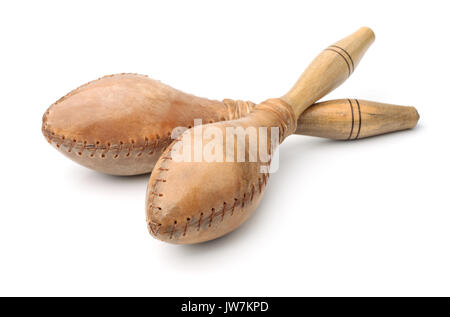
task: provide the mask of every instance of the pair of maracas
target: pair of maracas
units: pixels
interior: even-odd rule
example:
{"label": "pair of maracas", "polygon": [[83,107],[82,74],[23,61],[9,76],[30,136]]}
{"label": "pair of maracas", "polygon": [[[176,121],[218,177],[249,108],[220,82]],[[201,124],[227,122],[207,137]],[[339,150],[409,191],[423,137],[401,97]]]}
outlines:
{"label": "pair of maracas", "polygon": [[[338,86],[351,74],[374,39],[374,33],[368,28],[361,28],[357,32],[330,46],[317,56],[290,91],[281,98],[271,99],[257,105],[251,102],[225,100],[221,102],[189,95],[141,75],[127,74],[107,76],[79,87],[53,104],[44,114],[42,130],[48,141],[68,157],[85,166],[104,173],[119,175],[133,175],[152,172],[147,191],[146,204],[148,229],[153,236],[164,241],[175,243],[196,243],[217,238],[235,229],[251,215],[262,197],[269,174],[267,168],[276,145],[289,135],[293,133],[340,139],[355,139],[414,127],[418,119],[416,108],[391,105],[353,99],[335,100],[312,105],[316,101]],[[257,149],[264,145],[269,151],[269,160],[247,160],[251,156],[248,135],[231,145],[234,160],[239,149],[244,152],[245,162],[229,161],[225,156],[230,147],[223,143],[213,148],[220,159],[215,161],[197,160],[173,160],[174,150],[189,153],[199,144],[202,154],[211,140],[211,135],[203,132],[205,128],[226,136],[229,129],[276,128],[278,139],[257,137]],[[176,127],[187,127],[186,131],[173,140]],[[194,126],[194,119],[201,119],[204,125]]]}

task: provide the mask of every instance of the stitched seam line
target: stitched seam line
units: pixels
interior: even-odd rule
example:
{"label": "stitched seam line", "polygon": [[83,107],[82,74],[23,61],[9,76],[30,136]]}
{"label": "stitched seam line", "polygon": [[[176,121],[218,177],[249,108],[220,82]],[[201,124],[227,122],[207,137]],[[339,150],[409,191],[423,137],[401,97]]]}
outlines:
{"label": "stitched seam line", "polygon": [[[161,172],[167,172],[168,170],[167,168],[163,167],[164,163],[169,160],[171,160],[171,157],[169,157],[170,152],[172,148],[175,143],[181,140],[181,138],[177,138],[179,139],[174,140],[166,149],[160,158],[162,161],[160,165],[157,169],[159,171],[157,176],[158,176],[155,180],[153,185],[152,186],[149,194],[151,197],[147,208],[151,208],[152,212],[152,214],[155,210],[160,211],[162,207],[155,205],[155,197],[159,197],[160,193],[157,192],[157,187],[160,181],[161,182],[166,182],[166,178],[162,177]],[[155,174],[155,169],[151,172]],[[151,227],[151,225],[149,222],[149,227]]]}
{"label": "stitched seam line", "polygon": [[[113,144],[109,142],[105,143],[88,143],[84,140],[70,139],[62,135],[57,134],[48,130],[43,129],[43,133],[47,140],[51,144],[55,144],[58,149],[62,152],[62,147],[66,147],[69,154],[74,150],[80,150],[76,152],[80,157],[85,151],[90,153],[89,157],[96,157],[97,151],[101,151],[101,157],[105,158],[108,153],[115,152],[113,158],[115,159],[119,158],[120,154],[123,153],[123,157],[128,158],[133,157],[132,153],[136,153],[136,157],[142,156],[143,153],[148,153],[150,156],[160,149],[164,149],[173,141],[171,138],[165,137],[157,139],[149,140],[149,138],[145,137],[145,142],[141,145],[133,141],[125,143],[120,141],[118,144]],[[67,140],[71,140],[68,143]]]}
{"label": "stitched seam line", "polygon": [[[230,216],[234,216],[236,208],[243,208],[256,197],[262,194],[262,190],[267,184],[268,179],[270,175],[268,174],[263,174],[262,179],[258,179],[258,185],[261,189],[255,196],[255,185],[251,185],[251,190],[243,195],[242,199],[234,198],[234,204],[229,204],[224,201],[224,207],[217,211],[215,207],[208,210],[212,213],[208,215],[204,212],[197,213],[198,219],[197,221],[192,221],[193,216],[187,217],[185,222],[174,221],[173,225],[169,225],[164,228],[163,229],[161,224],[148,221],[148,227],[158,227],[158,231],[151,229],[151,232],[156,236],[163,234],[169,234],[169,239],[173,239],[173,235],[183,231],[182,237],[185,237],[188,233],[190,227],[197,231],[201,230],[201,224],[207,223],[209,224],[202,228],[202,232],[209,229],[215,218],[220,218],[222,223],[227,212],[230,212]],[[161,212],[160,207],[149,205],[153,212],[156,209]],[[154,198],[159,195],[159,193],[152,190],[151,194]],[[150,202],[153,203],[153,198]],[[227,206],[231,206],[228,209]],[[178,227],[178,229],[174,228]]]}
{"label": "stitched seam line", "polygon": [[[187,235],[189,227],[194,227],[198,232],[201,228],[202,220],[210,224],[207,227],[202,229],[204,231],[211,227],[214,218],[221,217],[221,222],[224,221],[224,217],[227,211],[230,211],[230,216],[233,216],[236,207],[244,208],[247,204],[255,198],[255,184],[252,184],[248,193],[244,193],[242,200],[234,197],[234,204],[230,205],[232,207],[227,209],[228,203],[224,202],[222,211],[216,212],[216,208],[211,208],[208,210],[212,213],[208,215],[203,212],[197,213],[198,221],[191,221],[194,217],[190,216],[181,222],[175,219],[173,225],[165,227],[161,234],[169,234],[169,239],[172,239],[174,235],[183,230],[182,238]],[[158,173],[149,193],[150,197],[147,209],[151,209],[151,213],[159,212],[163,209],[157,204],[155,204],[155,197],[163,197],[163,193],[158,191],[158,186],[160,182],[167,182],[167,179],[160,175],[164,172],[167,173],[170,169],[166,166],[165,162],[171,160],[170,153],[171,149],[176,142],[174,141],[163,153],[161,158],[162,162],[157,169]],[[162,224],[152,222],[151,219],[147,219],[147,224],[152,234],[158,236],[162,228]],[[259,195],[261,195],[263,190],[267,184],[270,173],[264,173],[258,180]],[[271,160],[269,162],[261,164],[270,166]],[[180,137],[175,141],[181,141]],[[178,225],[179,229],[175,229]]]}

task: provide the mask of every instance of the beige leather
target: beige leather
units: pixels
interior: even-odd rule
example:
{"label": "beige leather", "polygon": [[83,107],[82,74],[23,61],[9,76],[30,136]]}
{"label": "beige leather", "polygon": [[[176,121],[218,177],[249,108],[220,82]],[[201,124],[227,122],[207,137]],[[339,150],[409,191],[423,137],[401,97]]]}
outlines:
{"label": "beige leather", "polygon": [[[119,74],[105,77],[82,86],[59,100],[48,109],[44,116],[42,130],[47,140],[63,154],[82,165],[104,173],[119,175],[133,175],[151,172],[157,160],[172,140],[169,134],[176,126],[191,127],[195,119],[201,119],[203,123],[237,119],[247,115],[255,105],[253,102],[227,99],[220,101],[210,100],[189,95],[142,75],[130,74]],[[376,103],[369,101],[344,99],[318,103],[308,108],[298,120],[296,134],[316,136],[338,139],[355,139],[414,127],[418,119],[417,111],[412,108]]]}
{"label": "beige leather", "polygon": [[[261,173],[261,166],[269,167],[270,162],[263,162],[259,159],[255,162],[225,162],[225,142],[223,148],[223,162],[181,162],[173,160],[172,149],[178,142],[174,142],[162,155],[151,175],[147,191],[147,221],[149,232],[158,239],[173,243],[196,243],[213,239],[232,231],[249,217],[258,204],[267,183],[269,175],[267,172]],[[220,129],[225,136],[227,127],[268,127],[278,127],[280,134],[280,142],[287,136],[293,133],[296,128],[296,120],[291,106],[279,99],[271,99],[259,105],[247,116],[237,120],[214,123],[203,128],[212,127]],[[204,145],[211,141],[204,133],[194,133],[194,128],[184,132],[191,137],[191,145],[193,149],[194,139]],[[247,137],[245,149],[247,158],[249,149]],[[267,139],[269,149],[271,145],[271,138]],[[235,147],[243,147],[241,143]]]}
{"label": "beige leather", "polygon": [[119,74],[104,77],[79,87],[53,104],[45,113],[43,119],[42,131],[47,140],[62,153],[79,164],[107,174],[122,175],[134,175],[150,172],[162,152],[172,141],[171,136],[172,130],[178,126],[189,127],[193,125],[194,119],[202,119],[203,123],[234,119],[247,114],[254,104],[245,102],[227,100],[223,102],[201,98],[182,92],[142,75],[132,74]]}

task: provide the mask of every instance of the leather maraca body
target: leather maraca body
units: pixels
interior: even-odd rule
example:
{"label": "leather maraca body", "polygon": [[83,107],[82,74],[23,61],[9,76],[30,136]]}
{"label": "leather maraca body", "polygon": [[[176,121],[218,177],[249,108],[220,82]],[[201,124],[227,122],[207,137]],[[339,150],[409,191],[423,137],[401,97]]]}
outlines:
{"label": "leather maraca body", "polygon": [[82,165],[104,173],[118,175],[136,175],[150,172],[164,149],[172,142],[171,135],[173,129],[180,126],[192,125],[194,119],[201,119],[205,123],[234,119],[247,114],[253,103],[227,101],[223,102],[202,98],[187,94],[142,75],[130,74],[120,74],[101,78],[76,89],[53,104],[44,115],[42,130],[48,141],[66,156]]}
{"label": "leather maraca body", "polygon": [[[174,147],[182,147],[183,137],[190,141],[186,145],[195,150],[195,143],[205,145],[212,141],[207,135],[206,131],[220,131],[220,135],[227,137],[229,129],[267,128],[267,131],[277,131],[280,142],[296,130],[296,120],[292,107],[280,99],[271,99],[260,104],[248,115],[238,120],[219,122],[189,129],[163,153],[151,176],[147,191],[147,222],[149,231],[155,238],[172,243],[195,243],[210,240],[221,236],[235,229],[251,215],[263,194],[269,176],[270,154],[268,160],[261,158],[261,146],[273,155],[271,136],[257,135],[257,152],[251,161],[251,147],[248,134],[245,138],[235,138],[229,143],[223,138],[218,162],[208,162],[203,158],[198,162],[192,162],[193,154],[190,161],[175,160],[173,154]],[[227,161],[226,153],[230,148],[230,143],[233,150],[233,162]],[[238,150],[245,154],[244,162],[236,162]]]}

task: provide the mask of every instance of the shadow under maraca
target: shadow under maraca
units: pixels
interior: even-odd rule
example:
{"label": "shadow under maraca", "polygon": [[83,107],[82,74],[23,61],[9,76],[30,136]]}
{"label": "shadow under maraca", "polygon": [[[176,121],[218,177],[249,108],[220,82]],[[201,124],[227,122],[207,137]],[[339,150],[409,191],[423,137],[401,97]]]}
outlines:
{"label": "shadow under maraca", "polygon": [[[132,176],[117,176],[105,174],[79,166],[74,166],[65,172],[65,177],[69,179],[73,186],[80,189],[84,192],[91,192],[97,195],[99,194],[103,197],[111,197],[127,199],[140,199],[144,200],[147,186],[150,174],[144,174]],[[142,208],[138,212],[142,213]]]}

